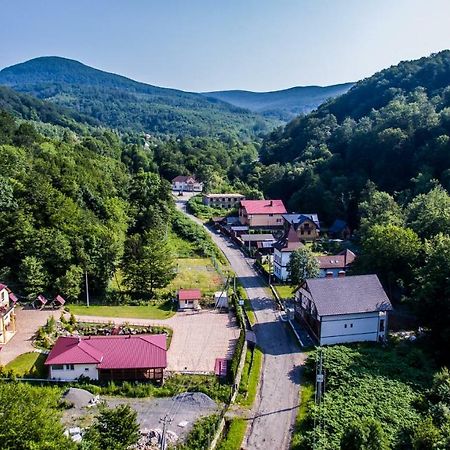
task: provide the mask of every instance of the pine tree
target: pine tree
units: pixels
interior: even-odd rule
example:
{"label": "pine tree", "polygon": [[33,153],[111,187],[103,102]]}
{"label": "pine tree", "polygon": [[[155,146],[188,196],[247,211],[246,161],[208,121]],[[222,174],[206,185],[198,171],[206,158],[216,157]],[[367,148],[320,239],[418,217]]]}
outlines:
{"label": "pine tree", "polygon": [[166,287],[175,276],[174,261],[166,240],[161,238],[161,233],[157,231],[149,231],[144,236],[134,235],[128,240],[122,266],[125,283],[134,295],[146,295],[153,297],[156,289]]}

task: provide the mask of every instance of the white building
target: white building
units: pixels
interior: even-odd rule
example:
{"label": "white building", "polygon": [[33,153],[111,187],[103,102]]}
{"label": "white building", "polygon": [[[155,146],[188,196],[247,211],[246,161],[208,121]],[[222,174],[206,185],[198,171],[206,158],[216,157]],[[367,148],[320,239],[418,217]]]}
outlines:
{"label": "white building", "polygon": [[228,209],[233,208],[239,205],[240,201],[246,199],[242,194],[230,193],[225,193],[223,194],[207,194],[203,196],[203,203],[207,206],[218,208],[224,208]]}
{"label": "white building", "polygon": [[288,277],[287,265],[288,265],[292,253],[303,245],[300,241],[299,237],[293,226],[290,226],[289,231],[278,241],[273,245],[274,253],[274,275],[281,281],[286,281]]}
{"label": "white building", "polygon": [[203,188],[203,183],[197,181],[194,177],[190,176],[176,176],[172,181],[172,190],[176,191],[185,192],[202,192]]}
{"label": "white building", "polygon": [[16,332],[15,323],[15,306],[17,299],[14,294],[10,291],[6,285],[0,283],[0,344],[4,344],[8,342],[15,333]]}
{"label": "white building", "polygon": [[368,341],[384,341],[387,335],[388,325],[388,312],[392,310],[392,306],[376,275],[347,276],[336,277],[308,279],[304,285],[295,292],[295,312],[297,317],[305,323],[319,344],[324,345]]}

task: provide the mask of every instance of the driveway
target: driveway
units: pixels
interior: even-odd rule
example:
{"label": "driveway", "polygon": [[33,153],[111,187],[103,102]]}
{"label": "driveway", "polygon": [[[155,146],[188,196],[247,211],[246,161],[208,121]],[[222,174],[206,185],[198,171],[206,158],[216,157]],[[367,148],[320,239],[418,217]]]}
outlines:
{"label": "driveway", "polygon": [[16,334],[5,344],[0,346],[0,366],[7,364],[21,354],[33,351],[35,349],[32,345],[32,339],[38,328],[44,325],[49,317],[53,315],[57,318],[59,317],[60,313],[59,311],[49,310],[40,310],[16,308]]}
{"label": "driveway", "polygon": [[113,318],[94,316],[75,316],[79,320],[89,322],[99,322],[103,323],[112,322],[117,324],[128,323],[136,325],[155,326],[155,325],[168,327],[173,330],[172,340],[168,353],[168,371],[180,372],[184,371],[193,372],[214,372],[215,358],[231,358],[237,340],[239,336],[239,329],[233,315],[216,311],[203,310],[199,312],[180,312],[165,320],[118,318]]}
{"label": "driveway", "polygon": [[[245,289],[254,309],[257,323],[254,328],[258,344],[262,349],[264,356],[261,380],[259,391],[252,413],[249,419],[250,423],[249,429],[243,445],[244,449],[275,449],[279,450],[288,449],[299,404],[300,366],[304,363],[305,357],[281,320],[276,310],[275,303],[266,286],[253,268],[253,261],[245,257],[240,249],[219,234],[211,233],[212,238],[225,254]],[[186,214],[185,203],[179,200],[176,206]],[[202,223],[190,214],[189,217],[199,223]]]}

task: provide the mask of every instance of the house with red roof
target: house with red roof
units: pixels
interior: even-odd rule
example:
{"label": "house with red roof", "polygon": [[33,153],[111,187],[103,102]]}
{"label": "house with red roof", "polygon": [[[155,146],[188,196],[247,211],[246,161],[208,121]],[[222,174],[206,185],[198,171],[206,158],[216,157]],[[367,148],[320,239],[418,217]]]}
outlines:
{"label": "house with red roof", "polygon": [[5,284],[0,283],[0,344],[4,344],[8,342],[10,338],[14,335],[16,331],[15,312],[15,307],[17,300],[17,298]]}
{"label": "house with red roof", "polygon": [[185,310],[200,309],[199,303],[201,299],[202,295],[200,289],[179,289],[177,296],[180,310]]}
{"label": "house with red roof", "polygon": [[239,215],[240,224],[255,228],[267,229],[278,228],[283,228],[283,215],[287,212],[282,200],[244,200],[240,202]]}
{"label": "house with red roof", "polygon": [[138,380],[142,381],[151,380],[161,382],[167,365],[166,334],[155,334],[153,335],[127,335],[105,336],[69,336],[59,337],[47,358],[45,364],[49,369],[49,378],[54,379],[72,381],[82,376],[95,380],[105,381],[114,380],[120,381],[127,380]]}

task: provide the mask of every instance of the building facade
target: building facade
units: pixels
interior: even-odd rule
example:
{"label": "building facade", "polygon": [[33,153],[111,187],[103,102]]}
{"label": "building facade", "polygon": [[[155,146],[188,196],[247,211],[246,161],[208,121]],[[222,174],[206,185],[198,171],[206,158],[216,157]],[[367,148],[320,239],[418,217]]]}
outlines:
{"label": "building facade", "polygon": [[197,181],[194,177],[190,176],[176,176],[172,181],[172,190],[180,192],[203,192],[203,183]]}
{"label": "building facade", "polygon": [[179,310],[185,310],[200,309],[200,302],[202,295],[200,289],[180,289],[178,292],[177,298],[179,306]]}
{"label": "building facade", "polygon": [[45,364],[49,369],[49,378],[67,381],[78,380],[81,376],[96,380],[106,381],[113,380],[121,381],[126,380],[146,381],[150,380],[162,382],[165,369],[167,365],[166,334],[157,334],[151,335],[140,335],[98,336],[69,336],[59,337],[47,358]]}
{"label": "building facade", "polygon": [[14,335],[16,331],[15,311],[15,307],[17,300],[14,294],[10,291],[6,285],[0,283],[0,344],[4,344],[8,342]]}
{"label": "building facade", "polygon": [[295,292],[295,316],[305,324],[319,345],[371,341],[385,341],[388,330],[388,313],[392,310],[392,306],[376,275],[363,275],[359,276],[343,276],[336,278],[322,278],[310,279]]}
{"label": "building facade", "polygon": [[300,240],[304,242],[312,242],[318,239],[320,235],[320,223],[317,214],[298,214],[294,213],[292,214],[284,214],[283,217],[285,231],[287,231],[290,227],[294,227]]}
{"label": "building facade", "polygon": [[274,257],[273,261],[274,265],[274,274],[278,280],[282,281],[286,281],[288,278],[288,272],[287,268],[292,252],[303,246],[293,226],[290,226],[289,231],[278,241],[273,245],[274,251]]}
{"label": "building facade", "polygon": [[210,207],[230,209],[238,206],[241,200],[243,200],[246,198],[241,194],[236,194],[231,193],[227,194],[207,194],[203,196],[203,204]]}
{"label": "building facade", "polygon": [[270,229],[283,227],[283,216],[286,212],[285,206],[281,200],[244,200],[240,202],[239,215],[240,224],[253,228]]}

